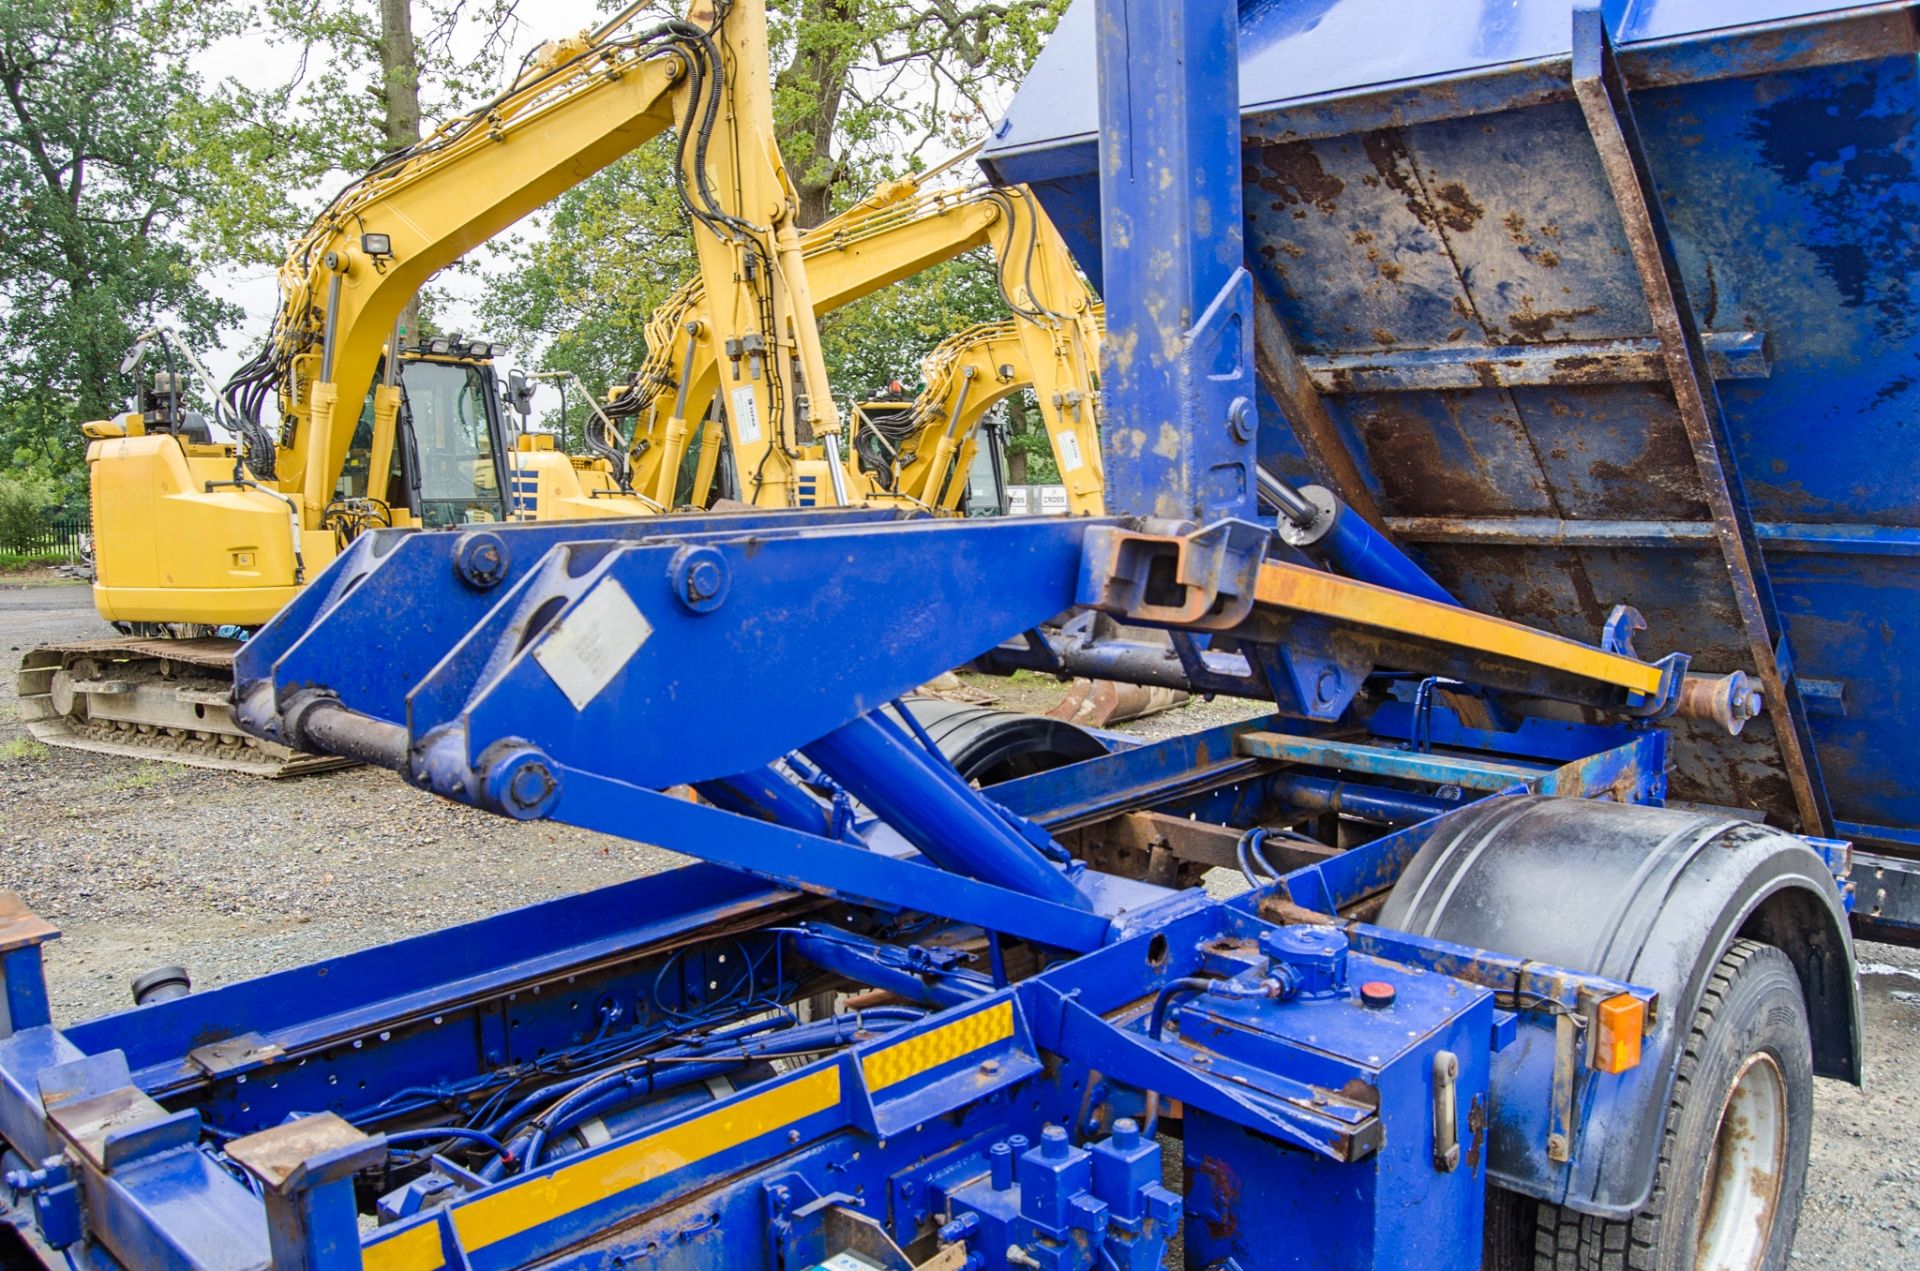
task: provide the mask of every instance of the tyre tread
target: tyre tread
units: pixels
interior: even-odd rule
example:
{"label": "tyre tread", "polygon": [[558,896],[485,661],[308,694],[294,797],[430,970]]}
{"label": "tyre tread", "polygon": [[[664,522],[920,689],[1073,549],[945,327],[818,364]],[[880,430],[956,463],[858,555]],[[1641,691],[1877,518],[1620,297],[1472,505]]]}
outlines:
{"label": "tyre tread", "polygon": [[1666,1185],[1677,1140],[1678,1113],[1696,1077],[1706,1036],[1739,975],[1756,957],[1781,956],[1775,948],[1749,939],[1737,939],[1711,973],[1680,1057],[1663,1135],[1653,1191],[1646,1206],[1629,1220],[1614,1220],[1583,1214],[1565,1207],[1543,1203],[1537,1208],[1536,1271],[1655,1271],[1658,1229],[1667,1205]]}

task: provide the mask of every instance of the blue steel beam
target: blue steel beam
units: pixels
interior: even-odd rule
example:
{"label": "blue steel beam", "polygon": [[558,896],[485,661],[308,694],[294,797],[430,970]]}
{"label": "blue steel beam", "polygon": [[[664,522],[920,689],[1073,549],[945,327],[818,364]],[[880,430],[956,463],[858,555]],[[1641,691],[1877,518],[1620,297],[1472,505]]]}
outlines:
{"label": "blue steel beam", "polygon": [[1252,283],[1244,267],[1238,97],[1238,11],[1233,3],[1168,3],[1161,0],[1100,0],[1097,10],[1107,336],[1102,353],[1107,508],[1114,513],[1203,522],[1253,515],[1256,412],[1253,376]]}

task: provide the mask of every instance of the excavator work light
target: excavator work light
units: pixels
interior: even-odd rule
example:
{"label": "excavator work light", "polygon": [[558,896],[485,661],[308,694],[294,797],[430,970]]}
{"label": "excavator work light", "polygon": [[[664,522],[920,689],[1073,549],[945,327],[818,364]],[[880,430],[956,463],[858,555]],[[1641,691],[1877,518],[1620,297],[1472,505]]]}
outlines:
{"label": "excavator work light", "polygon": [[393,256],[390,234],[382,233],[363,233],[361,237],[362,250],[367,256],[377,259],[388,258]]}

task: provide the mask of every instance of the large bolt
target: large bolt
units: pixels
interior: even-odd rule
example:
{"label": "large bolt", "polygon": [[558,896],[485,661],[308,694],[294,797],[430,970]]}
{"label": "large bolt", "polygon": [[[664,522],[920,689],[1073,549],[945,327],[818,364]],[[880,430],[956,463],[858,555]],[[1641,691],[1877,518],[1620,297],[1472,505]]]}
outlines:
{"label": "large bolt", "polygon": [[537,806],[549,793],[554,783],[551,772],[543,765],[535,763],[522,766],[515,772],[509,791],[509,799],[515,806],[529,809]]}
{"label": "large bolt", "polygon": [[712,547],[685,547],[674,554],[669,566],[669,582],[676,600],[689,611],[698,614],[710,613],[724,603],[730,584],[730,571],[725,558]]}
{"label": "large bolt", "polygon": [[509,556],[504,540],[491,531],[471,531],[461,535],[454,545],[453,564],[456,575],[465,584],[477,590],[488,590],[498,585],[508,574]]}
{"label": "large bolt", "polygon": [[480,764],[483,802],[492,809],[515,819],[537,819],[549,813],[560,794],[560,784],[545,756],[535,749],[521,744],[490,747]]}
{"label": "large bolt", "polygon": [[1245,444],[1253,440],[1256,430],[1253,405],[1247,398],[1239,397],[1233,400],[1228,409],[1228,423],[1230,434],[1235,442]]}
{"label": "large bolt", "polygon": [[716,562],[703,559],[692,565],[687,576],[688,599],[696,603],[711,598],[718,593],[724,580],[721,569]]}

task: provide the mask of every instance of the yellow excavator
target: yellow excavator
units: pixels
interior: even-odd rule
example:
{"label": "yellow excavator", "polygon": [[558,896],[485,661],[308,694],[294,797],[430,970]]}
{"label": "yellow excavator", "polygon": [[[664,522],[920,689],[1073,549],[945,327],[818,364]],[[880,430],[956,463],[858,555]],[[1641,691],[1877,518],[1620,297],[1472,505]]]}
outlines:
{"label": "yellow excavator", "polygon": [[[971,462],[979,422],[989,408],[1019,389],[1034,388],[1074,513],[1098,513],[1101,487],[1096,393],[1100,308],[1076,270],[1064,242],[1037,202],[1021,187],[928,188],[934,173],[888,183],[860,203],[805,233],[804,250],[818,316],[826,314],[942,262],[983,247],[993,251],[1001,294],[1010,316],[951,336],[922,364],[929,388],[913,403],[857,408],[843,480],[846,498],[859,503],[894,502],[951,512],[966,482],[948,480],[955,460]],[[826,455],[818,441],[798,434],[778,439],[796,467],[798,491],[770,487],[728,447],[739,427],[726,409],[724,387],[752,369],[735,364],[712,340],[702,281],[694,278],[658,309],[647,326],[648,359],[607,402],[606,414],[635,421],[630,453],[635,490],[666,506],[707,505],[719,484],[744,503],[761,506],[812,505],[827,485]],[[734,471],[724,481],[719,470],[730,462]]]}
{"label": "yellow excavator", "polygon": [[[1020,389],[1034,390],[1073,513],[1096,514],[1102,507],[1096,383],[1101,312],[1054,227],[1023,187],[927,188],[943,169],[968,157],[963,154],[921,177],[887,183],[864,201],[803,234],[803,249],[818,317],[976,248],[992,250],[1009,318],[974,326],[943,342],[922,362],[927,388],[914,402],[864,403],[854,408],[843,477],[848,500],[903,504],[952,513],[962,500],[982,421],[993,407]],[[550,433],[522,431],[507,453],[514,516],[541,520],[654,514],[672,507],[708,507],[717,494],[758,506],[808,506],[826,486],[825,455],[818,442],[792,445],[795,486],[742,488],[722,389],[732,368],[701,335],[712,326],[699,277],[679,289],[650,319],[648,361],[602,405],[568,372],[533,375],[571,386],[590,409],[582,454],[569,454]],[[525,413],[525,389],[509,386],[506,396]],[[633,437],[623,441],[623,421],[631,421]],[[926,480],[937,469],[950,480]]]}
{"label": "yellow excavator", "polygon": [[1051,449],[1065,487],[1068,512],[1096,516],[1103,511],[1103,473],[1098,441],[1097,354],[1104,314],[1096,304],[1079,320],[1049,328],[1021,318],[978,324],[943,340],[921,363],[926,388],[910,403],[864,402],[852,413],[851,446],[875,486],[915,504],[943,512],[957,512],[967,491],[968,477],[983,439],[982,423],[991,411],[1015,393],[1032,389],[1045,421]]}
{"label": "yellow excavator", "polygon": [[[396,325],[405,306],[436,271],[654,136],[676,129],[676,182],[691,219],[706,302],[702,340],[749,371],[725,389],[735,459],[774,498],[798,501],[793,435],[815,438],[838,473],[841,423],[827,381],[796,213],[798,203],[774,142],[764,0],[695,0],[685,17],[639,29],[640,0],[597,30],[543,46],[507,91],[377,164],[334,199],[292,249],[280,273],[281,302],[266,346],[220,392],[213,421],[239,440],[226,445],[183,407],[182,376],[163,372],[127,415],[88,424],[98,611],[127,637],[33,650],[18,675],[23,716],[34,735],[57,744],[275,774],[298,770],[300,762],[243,734],[229,713],[231,633],[268,620],[357,533],[374,526],[435,527],[513,517],[517,472],[542,460],[507,447],[491,346],[437,338],[402,348]],[[621,515],[657,506],[623,491]],[[836,478],[824,501],[847,502]]]}

